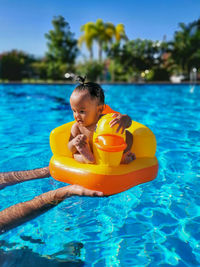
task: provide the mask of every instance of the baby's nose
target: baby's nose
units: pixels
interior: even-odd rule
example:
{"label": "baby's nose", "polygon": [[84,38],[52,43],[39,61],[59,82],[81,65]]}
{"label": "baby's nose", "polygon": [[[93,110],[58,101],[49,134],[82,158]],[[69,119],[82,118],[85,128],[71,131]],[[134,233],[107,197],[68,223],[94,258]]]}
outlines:
{"label": "baby's nose", "polygon": [[76,119],[80,119],[81,117],[80,113],[77,113],[76,115]]}

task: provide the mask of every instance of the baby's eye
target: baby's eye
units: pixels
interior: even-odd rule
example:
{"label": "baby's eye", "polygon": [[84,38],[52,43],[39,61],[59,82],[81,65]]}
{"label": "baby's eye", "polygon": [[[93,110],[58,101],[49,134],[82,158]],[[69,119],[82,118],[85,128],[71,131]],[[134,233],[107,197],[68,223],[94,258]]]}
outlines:
{"label": "baby's eye", "polygon": [[84,114],[86,112],[82,110],[81,109],[80,114]]}

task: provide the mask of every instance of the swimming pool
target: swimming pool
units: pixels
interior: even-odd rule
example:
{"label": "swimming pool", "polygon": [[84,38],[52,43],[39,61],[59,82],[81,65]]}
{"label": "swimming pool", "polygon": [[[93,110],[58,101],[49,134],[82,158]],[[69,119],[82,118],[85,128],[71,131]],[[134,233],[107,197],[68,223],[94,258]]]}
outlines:
{"label": "swimming pool", "polygon": [[[155,133],[157,140],[157,155],[160,167],[158,177],[153,181],[133,188],[125,192],[106,198],[88,198],[74,197],[67,199],[58,206],[37,218],[10,231],[0,236],[0,258],[1,266],[14,266],[18,267],[27,266],[64,266],[68,263],[74,266],[200,266],[200,163],[199,159],[200,147],[200,86],[195,86],[193,93],[189,85],[103,85],[106,97],[106,102],[114,109],[130,115],[134,121],[138,121],[146,125]],[[47,166],[51,155],[49,144],[49,134],[52,129],[73,119],[69,104],[69,97],[75,85],[0,85],[0,109],[1,113],[0,130],[0,171],[5,171],[29,169]],[[1,199],[0,206],[1,210],[16,203],[28,200],[44,192],[60,187],[65,185],[50,178],[39,180],[31,181],[6,188],[0,191]]]}

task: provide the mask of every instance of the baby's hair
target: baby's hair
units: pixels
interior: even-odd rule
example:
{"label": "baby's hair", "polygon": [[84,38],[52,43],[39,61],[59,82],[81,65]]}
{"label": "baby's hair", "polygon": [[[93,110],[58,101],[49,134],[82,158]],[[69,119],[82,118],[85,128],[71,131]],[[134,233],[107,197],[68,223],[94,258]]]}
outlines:
{"label": "baby's hair", "polygon": [[73,74],[68,74],[68,73],[64,75],[67,78],[71,78],[79,82],[80,84],[76,87],[74,91],[82,91],[87,90],[92,98],[97,98],[99,100],[99,104],[102,105],[104,105],[105,95],[104,97],[104,92],[100,85],[96,83],[92,82],[85,82],[86,78],[86,76],[83,77],[78,75],[77,76]]}

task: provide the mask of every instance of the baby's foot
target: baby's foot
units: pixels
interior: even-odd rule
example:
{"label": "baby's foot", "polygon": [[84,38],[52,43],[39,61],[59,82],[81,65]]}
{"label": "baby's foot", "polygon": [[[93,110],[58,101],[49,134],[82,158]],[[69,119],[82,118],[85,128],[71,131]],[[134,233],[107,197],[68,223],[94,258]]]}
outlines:
{"label": "baby's foot", "polygon": [[91,151],[88,140],[87,136],[83,134],[78,135],[75,139],[75,143],[74,144],[77,150],[83,157],[85,163],[94,163],[95,159],[94,161],[94,156],[92,152]]}
{"label": "baby's foot", "polygon": [[135,154],[130,151],[127,151],[127,152],[123,154],[121,161],[121,164],[128,164],[136,159],[136,158]]}

